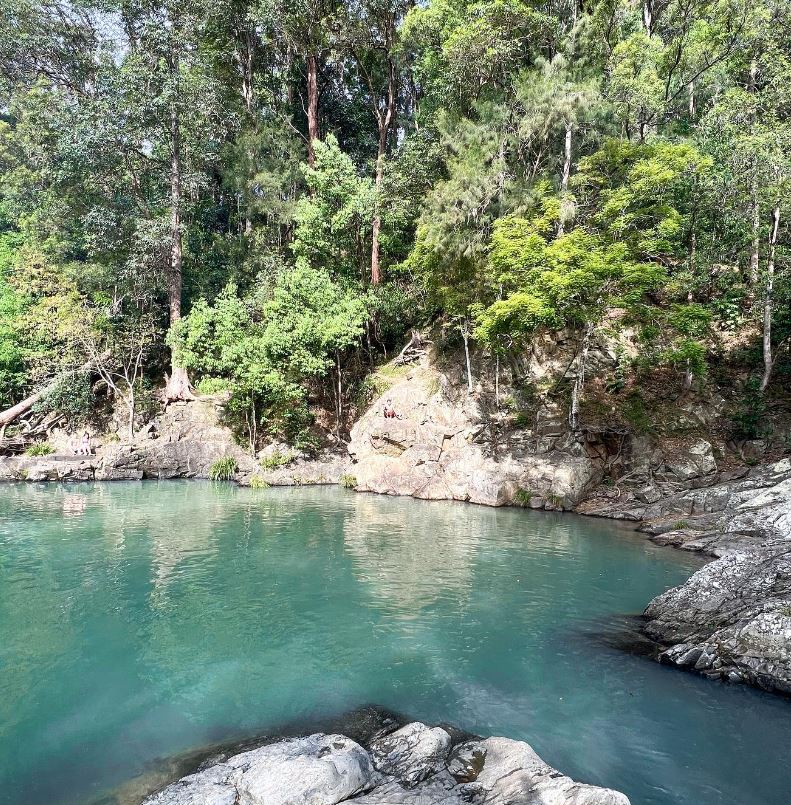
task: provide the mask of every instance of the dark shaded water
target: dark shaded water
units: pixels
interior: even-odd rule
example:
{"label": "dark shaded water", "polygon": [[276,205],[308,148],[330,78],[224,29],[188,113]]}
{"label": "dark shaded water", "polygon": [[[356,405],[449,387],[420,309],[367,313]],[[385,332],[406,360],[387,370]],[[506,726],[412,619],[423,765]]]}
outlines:
{"label": "dark shaded water", "polygon": [[576,778],[624,790],[635,803],[771,805],[789,802],[788,748],[791,744],[791,702],[753,691],[725,686],[675,671],[610,647],[598,635],[621,628],[624,613],[638,613],[653,595],[685,579],[698,564],[681,553],[658,547],[607,522],[557,515],[361,495],[333,489],[253,490],[195,482],[0,487],[0,802],[30,805],[83,803],[154,767],[159,759],[214,742],[266,732],[295,719],[313,720],[371,702],[429,721],[447,721],[481,734],[499,734],[528,740],[546,760]]}

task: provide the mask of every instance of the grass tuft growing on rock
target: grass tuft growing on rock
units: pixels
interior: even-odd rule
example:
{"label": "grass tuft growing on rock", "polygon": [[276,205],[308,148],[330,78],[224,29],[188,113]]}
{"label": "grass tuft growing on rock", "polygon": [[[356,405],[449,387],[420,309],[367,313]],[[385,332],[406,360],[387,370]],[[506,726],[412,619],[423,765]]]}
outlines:
{"label": "grass tuft growing on rock", "polygon": [[259,463],[264,470],[271,470],[286,465],[294,459],[295,455],[292,451],[283,452],[275,451],[273,453],[261,459]]}
{"label": "grass tuft growing on rock", "polygon": [[55,452],[54,448],[48,442],[40,442],[42,443],[37,443],[30,446],[25,450],[25,454],[29,456],[42,456],[49,455]]}
{"label": "grass tuft growing on rock", "polygon": [[232,457],[225,457],[214,462],[211,466],[209,472],[209,478],[213,481],[227,481],[232,480],[238,468],[237,460]]}
{"label": "grass tuft growing on rock", "polygon": [[253,475],[250,479],[250,489],[267,489],[270,485],[262,476],[258,475]]}
{"label": "grass tuft growing on rock", "polygon": [[516,490],[514,497],[514,503],[519,506],[524,507],[528,507],[532,499],[533,495],[532,491],[522,488]]}

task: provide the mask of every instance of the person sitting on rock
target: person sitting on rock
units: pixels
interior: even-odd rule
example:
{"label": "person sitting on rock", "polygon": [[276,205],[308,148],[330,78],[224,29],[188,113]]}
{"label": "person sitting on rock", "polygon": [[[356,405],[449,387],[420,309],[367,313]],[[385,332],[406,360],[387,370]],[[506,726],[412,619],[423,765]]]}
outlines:
{"label": "person sitting on rock", "polygon": [[396,413],[393,407],[391,399],[387,399],[383,409],[384,418],[388,419],[392,418],[396,418]]}

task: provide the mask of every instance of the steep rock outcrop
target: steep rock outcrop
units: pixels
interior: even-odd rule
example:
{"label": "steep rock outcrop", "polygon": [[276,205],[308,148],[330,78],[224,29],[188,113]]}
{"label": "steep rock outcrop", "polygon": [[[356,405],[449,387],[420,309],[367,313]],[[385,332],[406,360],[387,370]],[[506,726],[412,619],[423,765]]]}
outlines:
{"label": "steep rock outcrop", "polygon": [[469,741],[451,749],[451,736],[445,730],[415,722],[373,742],[370,755],[360,744],[342,735],[314,735],[304,738],[291,739],[245,752],[177,781],[144,801],[144,805],[334,805],[342,801],[364,805],[463,805],[630,805],[627,796],[609,789],[577,783],[545,764],[528,744],[503,738]]}
{"label": "steep rock outcrop", "polygon": [[[645,633],[660,645],[660,660],[710,676],[750,684],[791,694],[791,461],[786,460],[750,471],[745,477],[704,489],[689,491],[674,499],[653,504],[647,511],[657,516],[643,524],[656,541],[720,556],[694,574],[687,582],[655,598],[645,610]],[[679,516],[676,506],[687,511],[686,519],[667,529],[669,517]]]}
{"label": "steep rock outcrop", "polygon": [[791,459],[783,459],[774,463],[723,474],[712,479],[711,485],[684,489],[651,502],[632,500],[626,503],[604,497],[587,501],[577,509],[582,513],[640,522],[637,530],[645,532],[656,542],[714,556],[721,556],[735,549],[759,545],[768,540],[791,537]]}
{"label": "steep rock outcrop", "polygon": [[[601,477],[582,440],[567,434],[563,424],[545,416],[530,439],[518,431],[502,432],[493,426],[477,395],[470,395],[441,372],[428,355],[408,367],[359,419],[352,429],[348,450],[354,464],[347,471],[355,477],[358,490],[428,499],[450,499],[496,506],[511,504],[521,489],[520,502],[534,508],[571,509]],[[389,399],[397,418],[384,418],[383,409]]]}
{"label": "steep rock outcrop", "polygon": [[791,694],[791,539],[770,542],[747,550],[735,550],[703,567],[684,584],[657,597],[647,606],[645,631],[650,637],[666,647],[660,654],[661,660],[711,676],[735,682],[744,682]]}

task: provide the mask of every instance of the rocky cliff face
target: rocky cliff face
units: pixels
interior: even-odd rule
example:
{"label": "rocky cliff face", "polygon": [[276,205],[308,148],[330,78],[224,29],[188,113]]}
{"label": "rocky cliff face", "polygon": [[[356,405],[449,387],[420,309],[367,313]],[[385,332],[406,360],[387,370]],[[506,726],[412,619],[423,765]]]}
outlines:
{"label": "rocky cliff face", "polygon": [[233,756],[176,782],[144,801],[144,805],[257,805],[334,805],[342,801],[362,805],[484,805],[630,805],[626,796],[613,790],[577,783],[546,765],[527,743],[501,738],[467,741],[454,745],[448,731],[416,722],[373,740],[368,750],[350,738],[337,734],[318,734],[279,742]]}
{"label": "rocky cliff face", "polygon": [[[348,450],[353,462],[348,472],[355,477],[357,490],[430,499],[448,499],[498,506],[515,502],[535,508],[570,509],[601,479],[600,469],[588,453],[583,439],[569,435],[563,422],[545,416],[536,433],[503,428],[500,421],[483,406],[481,394],[468,395],[465,388],[442,371],[429,351],[396,378],[354,425]],[[383,412],[389,399],[397,418],[385,418]]]}
{"label": "rocky cliff face", "polygon": [[[769,466],[755,469],[742,478],[704,489],[691,491],[655,505],[648,513],[659,515],[642,526],[655,540],[720,556],[693,575],[687,582],[653,599],[645,611],[645,633],[660,645],[660,660],[713,677],[757,685],[767,689],[791,694],[791,461],[786,459]],[[686,520],[668,529],[669,518],[679,516],[679,510],[686,513]]]}

